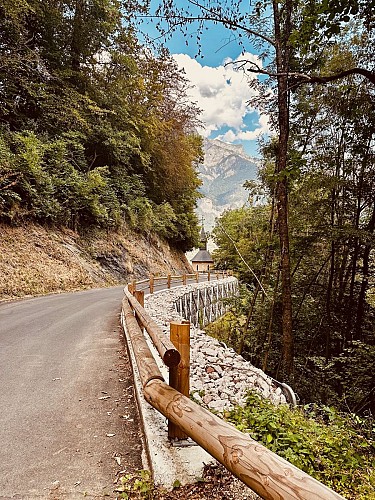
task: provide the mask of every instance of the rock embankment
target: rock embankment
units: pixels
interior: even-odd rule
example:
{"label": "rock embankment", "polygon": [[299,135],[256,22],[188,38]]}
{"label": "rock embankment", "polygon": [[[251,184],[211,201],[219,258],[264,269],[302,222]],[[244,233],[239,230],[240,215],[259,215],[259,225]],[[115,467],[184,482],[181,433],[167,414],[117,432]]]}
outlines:
{"label": "rock embankment", "polygon": [[129,282],[133,279],[142,279],[152,272],[161,274],[190,272],[190,267],[183,253],[170,247],[166,242],[155,236],[146,237],[131,230],[124,225],[121,229],[111,232],[97,229],[85,234],[79,234],[69,229],[48,227],[30,223],[22,226],[10,226],[0,222],[0,301],[15,298],[106,286]]}
{"label": "rock embankment", "polygon": [[[202,330],[191,326],[191,361],[190,384],[192,395],[201,405],[220,413],[237,405],[244,405],[247,392],[250,388],[277,404],[287,402],[281,389],[275,385],[274,381],[261,370],[255,367],[232,349],[228,347],[223,343],[207,335]],[[214,286],[224,280],[214,282],[194,284],[163,291],[146,297],[145,306],[148,312],[160,327],[169,335],[169,321],[179,321],[183,319],[175,310],[174,303],[181,295],[197,287],[202,288]],[[226,278],[232,280],[236,278]]]}

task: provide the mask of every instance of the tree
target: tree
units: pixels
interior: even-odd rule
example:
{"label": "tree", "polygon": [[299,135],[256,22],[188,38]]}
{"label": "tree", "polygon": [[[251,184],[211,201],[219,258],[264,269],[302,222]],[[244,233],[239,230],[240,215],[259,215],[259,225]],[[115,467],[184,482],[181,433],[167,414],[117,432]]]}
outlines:
{"label": "tree", "polygon": [[[289,156],[290,92],[307,81],[311,83],[325,83],[339,79],[348,74],[362,74],[371,81],[375,81],[375,73],[367,68],[351,68],[345,72],[339,71],[327,76],[319,74],[319,69],[316,57],[311,58],[311,53],[307,55],[306,46],[313,36],[318,37],[316,25],[330,12],[330,21],[324,24],[328,36],[336,32],[337,22],[347,21],[346,17],[342,17],[334,3],[331,12],[327,2],[310,2],[306,8],[298,3],[291,0],[275,1],[259,1],[249,10],[247,3],[240,0],[220,3],[210,1],[188,0],[187,7],[178,8],[174,1],[164,0],[154,15],[160,19],[159,29],[166,37],[172,30],[183,29],[187,34],[187,28],[193,23],[197,24],[197,36],[198,42],[207,23],[220,23],[238,38],[240,46],[244,48],[244,37],[253,42],[257,48],[262,49],[266,46],[263,61],[271,56],[271,63],[263,69],[254,62],[245,61],[239,62],[242,68],[255,73],[267,75],[276,81],[277,115],[275,122],[278,137],[275,159],[276,196],[280,245],[281,280],[282,284],[282,330],[283,340],[282,371],[287,377],[291,377],[293,372],[293,342],[291,276],[288,218],[288,178],[290,174]],[[354,14],[360,10],[356,11],[352,1],[343,12]],[[303,50],[298,54],[297,46],[300,32],[302,33]]]}
{"label": "tree", "polygon": [[142,9],[136,1],[125,4],[116,0],[15,1],[7,0],[0,7],[0,147],[4,154],[0,160],[0,210],[2,218],[13,223],[23,219],[36,219],[41,222],[66,224],[78,230],[92,224],[113,229],[125,221],[136,229],[148,233],[155,231],[183,250],[193,246],[198,237],[198,222],[194,214],[194,206],[199,195],[196,165],[201,155],[201,142],[194,130],[200,111],[187,100],[187,83],[166,50],[155,53],[139,43],[129,21],[136,8]]}
{"label": "tree", "polygon": [[[289,164],[289,227],[293,288],[293,322],[295,326],[295,388],[303,401],[313,400],[337,405],[346,410],[364,411],[373,409],[373,379],[371,369],[375,341],[373,324],[375,314],[374,305],[369,299],[369,294],[375,285],[374,262],[374,197],[375,193],[374,118],[374,85],[359,75],[350,75],[333,85],[319,86],[306,84],[293,93],[293,105],[290,117]],[[278,290],[278,269],[267,256],[279,248],[272,239],[272,197],[276,182],[272,164],[276,149],[272,140],[263,150],[263,166],[260,172],[264,206],[255,205],[225,213],[220,219],[214,231],[219,248],[216,256],[229,262],[248,286],[250,297],[243,296],[235,314],[238,323],[244,325],[241,339],[238,330],[230,337],[244,356],[277,378],[280,343],[276,333],[279,327],[280,297]],[[370,57],[366,35],[362,33],[327,49],[322,55],[322,71],[331,72],[336,68],[353,67]],[[254,277],[238,256],[234,243],[256,274],[267,294],[265,300]],[[246,184],[254,193],[254,183]],[[248,309],[247,315],[243,309],[244,302]],[[312,391],[311,380],[317,381]]]}

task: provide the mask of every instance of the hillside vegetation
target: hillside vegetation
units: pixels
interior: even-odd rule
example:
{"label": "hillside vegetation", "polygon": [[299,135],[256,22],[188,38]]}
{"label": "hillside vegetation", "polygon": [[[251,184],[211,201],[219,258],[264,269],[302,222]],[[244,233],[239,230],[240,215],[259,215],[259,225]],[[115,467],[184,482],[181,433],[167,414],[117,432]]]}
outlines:
{"label": "hillside vegetation", "polygon": [[[291,270],[290,279],[293,341],[290,345],[293,369],[288,379],[282,371],[282,354],[285,349],[282,316],[284,302],[281,254],[287,250],[280,243],[278,205],[275,193],[278,178],[274,171],[278,145],[274,138],[262,149],[264,156],[258,182],[246,182],[249,195],[249,205],[223,214],[214,231],[219,248],[215,255],[217,262],[236,270],[246,287],[233,315],[219,329],[245,357],[277,379],[288,380],[304,402],[316,402],[335,405],[343,410],[372,417],[375,412],[375,378],[373,369],[375,361],[375,316],[374,301],[375,279],[375,161],[374,148],[375,88],[373,83],[352,74],[338,82],[325,86],[305,85],[294,92],[290,105],[291,111],[288,165],[288,235]],[[349,60],[352,66],[372,65],[365,37],[361,38],[355,31],[351,35],[351,44],[344,38],[333,47],[327,47],[319,61],[321,72],[340,67]]]}
{"label": "hillside vegetation", "polygon": [[30,221],[81,231],[93,226],[116,230],[126,222],[127,226],[145,234],[155,233],[182,250],[190,249],[197,239],[197,221],[194,211],[199,183],[195,167],[201,156],[201,140],[194,131],[199,111],[186,98],[187,82],[165,49],[154,55],[138,42],[129,21],[135,5],[130,5],[128,13],[124,4],[115,0],[71,1],[7,0],[0,5],[0,217],[4,223],[15,225]]}
{"label": "hillside vegetation", "polygon": [[47,228],[37,224],[30,224],[14,227],[0,223],[0,300],[17,298],[29,295],[36,295],[128,283],[134,278],[144,278],[151,273],[165,275],[169,272],[182,273],[188,271],[190,266],[180,251],[171,249],[167,243],[156,236],[146,237],[125,228],[121,231],[109,232],[97,230],[84,234],[79,234],[67,228]]}

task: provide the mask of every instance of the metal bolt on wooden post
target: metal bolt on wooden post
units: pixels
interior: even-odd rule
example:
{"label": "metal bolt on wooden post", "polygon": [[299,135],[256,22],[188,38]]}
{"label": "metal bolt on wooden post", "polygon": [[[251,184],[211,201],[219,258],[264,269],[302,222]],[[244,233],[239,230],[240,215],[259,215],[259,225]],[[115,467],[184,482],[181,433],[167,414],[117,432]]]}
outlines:
{"label": "metal bolt on wooden post", "polygon": [[167,279],[167,288],[170,289],[171,287],[171,276],[172,275],[168,274]]}
{"label": "metal bolt on wooden post", "polygon": [[[170,339],[176,348],[180,352],[181,360],[177,367],[171,367],[169,371],[169,385],[187,397],[189,397],[190,387],[189,379],[190,373],[190,322],[186,321],[181,323],[175,322],[170,322]],[[180,440],[185,439],[188,437],[178,426],[169,420],[168,423],[168,438]]]}
{"label": "metal bolt on wooden post", "polygon": [[149,286],[150,294],[153,294],[154,290],[154,276],[152,275],[150,275],[149,282]]}

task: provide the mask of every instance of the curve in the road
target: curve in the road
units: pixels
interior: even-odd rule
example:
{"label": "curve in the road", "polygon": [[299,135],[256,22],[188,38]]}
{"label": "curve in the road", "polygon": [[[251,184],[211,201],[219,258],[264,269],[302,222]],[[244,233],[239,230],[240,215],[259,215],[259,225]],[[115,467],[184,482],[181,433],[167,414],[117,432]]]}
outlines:
{"label": "curve in the road", "polygon": [[124,287],[115,287],[74,293],[48,296],[0,304],[0,498],[69,498],[90,498],[107,495],[114,497],[113,490],[120,469],[132,470],[141,468],[141,433],[136,406],[133,399],[133,378],[123,341],[119,317]]}

